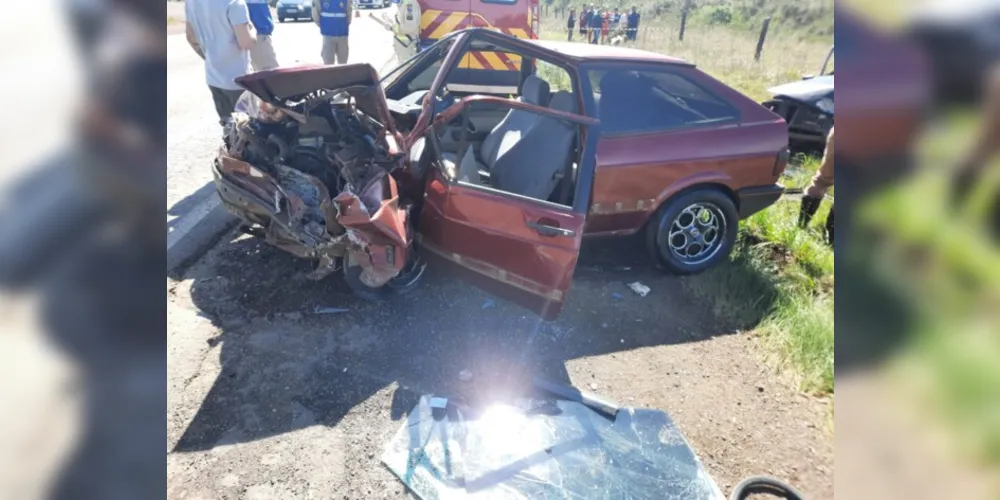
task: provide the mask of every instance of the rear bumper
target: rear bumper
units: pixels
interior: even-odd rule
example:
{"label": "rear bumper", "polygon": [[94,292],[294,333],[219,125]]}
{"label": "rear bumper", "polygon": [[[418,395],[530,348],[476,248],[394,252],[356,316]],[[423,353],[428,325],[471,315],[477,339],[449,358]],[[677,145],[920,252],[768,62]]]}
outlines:
{"label": "rear bumper", "polygon": [[772,185],[749,187],[738,190],[737,195],[739,203],[739,215],[742,220],[768,207],[776,202],[784,192],[784,186],[777,184]]}

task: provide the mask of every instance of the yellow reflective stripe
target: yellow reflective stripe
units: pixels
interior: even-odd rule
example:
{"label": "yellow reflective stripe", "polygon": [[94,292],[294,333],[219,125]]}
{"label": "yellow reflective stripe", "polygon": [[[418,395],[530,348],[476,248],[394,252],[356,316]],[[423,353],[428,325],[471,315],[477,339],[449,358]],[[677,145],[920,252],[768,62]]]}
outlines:
{"label": "yellow reflective stripe", "polygon": [[434,22],[438,15],[442,13],[441,11],[437,10],[428,10],[421,13],[420,28],[421,31],[427,28],[430,24]]}
{"label": "yellow reflective stripe", "polygon": [[528,37],[527,31],[523,29],[513,28],[507,30],[508,34],[513,36],[519,38],[527,39]]}
{"label": "yellow reflective stripe", "polygon": [[469,69],[486,69],[471,53],[464,55],[459,67]]}
{"label": "yellow reflective stripe", "polygon": [[490,69],[499,70],[508,70],[507,66],[499,57],[496,52],[489,51],[491,52],[481,52],[482,56],[487,62]]}
{"label": "yellow reflective stripe", "polygon": [[456,27],[460,24],[467,14],[463,13],[452,13],[430,34],[429,38],[434,39],[438,39],[454,31]]}

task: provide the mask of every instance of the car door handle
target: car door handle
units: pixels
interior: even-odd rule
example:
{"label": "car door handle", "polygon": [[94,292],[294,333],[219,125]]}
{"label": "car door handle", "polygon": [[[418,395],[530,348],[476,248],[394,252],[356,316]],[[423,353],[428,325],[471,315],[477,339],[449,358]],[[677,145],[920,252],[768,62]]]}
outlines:
{"label": "car door handle", "polygon": [[548,225],[535,221],[527,221],[527,226],[533,229],[541,235],[552,237],[559,236],[574,237],[576,233],[572,230],[557,227]]}

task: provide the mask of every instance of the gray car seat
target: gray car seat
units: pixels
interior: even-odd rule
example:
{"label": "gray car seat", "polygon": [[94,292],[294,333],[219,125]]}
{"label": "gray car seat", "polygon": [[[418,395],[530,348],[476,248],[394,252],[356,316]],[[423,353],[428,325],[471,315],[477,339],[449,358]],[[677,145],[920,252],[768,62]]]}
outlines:
{"label": "gray car seat", "polygon": [[[571,160],[576,132],[576,128],[573,124],[555,117],[536,115],[536,120],[516,139],[509,141],[505,138],[497,154],[495,162],[490,166],[491,182],[498,189],[537,199],[547,200],[551,196]],[[576,101],[572,93],[564,91],[554,93],[548,106],[555,110],[571,113],[577,113]]]}
{"label": "gray car seat", "polygon": [[[477,159],[473,148],[469,147],[461,160],[457,174],[459,180],[475,184],[480,184],[480,170],[492,175],[491,168],[495,163],[501,151],[507,151],[512,143],[516,142],[540,117],[534,113],[517,109],[511,109],[504,118],[490,133],[483,142]],[[545,106],[549,103],[550,91],[549,83],[531,74],[524,80],[519,101],[540,106]],[[442,155],[446,164],[446,170],[457,162],[457,155],[447,154]],[[491,179],[491,184],[496,185]]]}

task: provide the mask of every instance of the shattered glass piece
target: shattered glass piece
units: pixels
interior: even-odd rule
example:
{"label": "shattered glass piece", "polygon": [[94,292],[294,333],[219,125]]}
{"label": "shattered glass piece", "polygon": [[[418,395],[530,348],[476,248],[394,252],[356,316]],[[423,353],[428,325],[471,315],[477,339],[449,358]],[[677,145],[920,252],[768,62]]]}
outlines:
{"label": "shattered glass piece", "polygon": [[724,497],[677,428],[665,413],[655,410],[624,408],[612,420],[579,403],[564,400],[524,399],[477,409],[460,404],[449,404],[445,412],[431,406],[432,397],[424,396],[385,449],[381,459],[416,495],[425,500],[472,497],[496,499],[573,498],[720,500]]}

